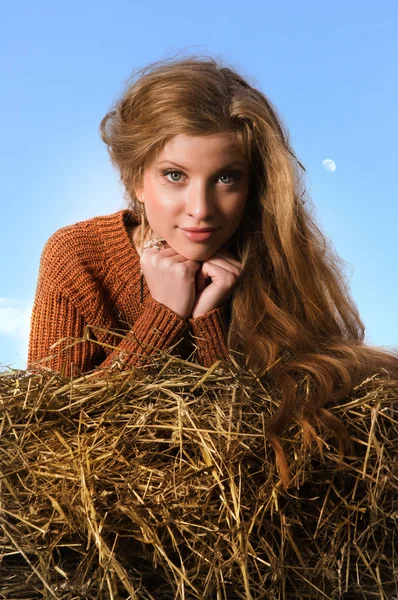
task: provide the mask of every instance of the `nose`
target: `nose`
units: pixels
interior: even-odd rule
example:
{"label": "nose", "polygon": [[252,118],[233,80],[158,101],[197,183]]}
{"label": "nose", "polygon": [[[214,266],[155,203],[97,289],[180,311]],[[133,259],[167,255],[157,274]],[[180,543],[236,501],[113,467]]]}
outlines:
{"label": "nose", "polygon": [[209,222],[214,215],[215,210],[213,192],[206,181],[199,181],[194,182],[187,188],[185,201],[186,211],[188,215],[192,216],[196,223],[204,224]]}

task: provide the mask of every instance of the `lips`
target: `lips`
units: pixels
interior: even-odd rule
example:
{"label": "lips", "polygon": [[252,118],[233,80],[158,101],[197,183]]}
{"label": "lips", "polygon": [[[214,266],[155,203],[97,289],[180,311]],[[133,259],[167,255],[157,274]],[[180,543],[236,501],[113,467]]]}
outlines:
{"label": "lips", "polygon": [[214,229],[201,229],[191,230],[181,229],[181,231],[184,236],[192,241],[198,242],[202,242],[206,241],[211,238],[212,235],[216,232],[218,228]]}
{"label": "lips", "polygon": [[212,232],[218,229],[217,227],[214,227],[210,228],[180,228],[184,231],[195,233],[207,233]]}

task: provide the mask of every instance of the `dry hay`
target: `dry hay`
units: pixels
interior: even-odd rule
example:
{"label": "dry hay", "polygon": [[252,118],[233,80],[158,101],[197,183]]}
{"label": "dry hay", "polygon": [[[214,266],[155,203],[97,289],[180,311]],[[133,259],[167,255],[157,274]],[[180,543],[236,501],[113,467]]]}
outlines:
{"label": "dry hay", "polygon": [[276,469],[274,453],[264,438],[264,426],[278,404],[277,394],[269,391],[253,374],[220,362],[209,370],[161,352],[148,369],[117,372],[96,380],[87,375],[73,381],[54,373],[38,375],[21,371],[0,374],[1,490],[1,528],[0,598],[18,600],[38,598],[79,599],[217,599],[398,598],[398,563],[396,525],[398,516],[397,385],[384,374],[365,380],[341,405],[330,410],[342,420],[355,441],[355,452],[341,460],[330,436],[309,448],[305,445],[301,425],[294,422],[284,434],[283,444],[291,463],[293,484],[283,492]]}

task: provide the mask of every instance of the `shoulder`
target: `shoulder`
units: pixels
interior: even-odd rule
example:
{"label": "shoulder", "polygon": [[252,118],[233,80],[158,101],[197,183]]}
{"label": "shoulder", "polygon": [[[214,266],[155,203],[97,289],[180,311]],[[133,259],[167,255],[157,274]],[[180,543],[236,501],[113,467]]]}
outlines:
{"label": "shoulder", "polygon": [[40,278],[51,278],[59,286],[62,282],[67,283],[86,274],[92,274],[104,264],[104,254],[106,246],[106,239],[109,234],[117,235],[118,228],[122,229],[125,210],[108,215],[98,216],[59,228],[47,240],[42,251],[40,261]]}
{"label": "shoulder", "polygon": [[87,235],[95,234],[104,227],[105,224],[117,220],[117,216],[125,211],[120,211],[110,215],[98,216],[69,225],[60,228],[51,235],[46,242],[43,250],[49,250],[56,251],[58,247],[62,247],[66,244],[73,242],[83,243],[83,246],[87,246]]}
{"label": "shoulder", "polygon": [[59,228],[48,238],[44,246],[42,254],[46,256],[49,255],[61,259],[65,257],[65,250],[68,250],[67,256],[75,256],[84,253],[92,253],[100,243],[110,235],[117,238],[117,235],[125,234],[123,228],[130,228],[133,221],[133,217],[131,211],[125,209],[108,215],[98,216]]}

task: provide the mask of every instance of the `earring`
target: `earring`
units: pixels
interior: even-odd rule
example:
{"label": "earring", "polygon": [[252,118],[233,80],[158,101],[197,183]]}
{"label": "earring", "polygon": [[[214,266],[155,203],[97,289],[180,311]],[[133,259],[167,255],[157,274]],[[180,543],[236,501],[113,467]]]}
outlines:
{"label": "earring", "polygon": [[[145,224],[145,212],[144,203],[140,201],[140,244],[141,252],[144,244]],[[140,303],[143,304],[144,284],[144,277],[142,267],[140,269]]]}

